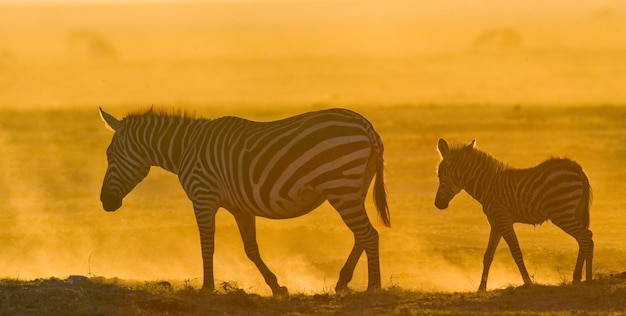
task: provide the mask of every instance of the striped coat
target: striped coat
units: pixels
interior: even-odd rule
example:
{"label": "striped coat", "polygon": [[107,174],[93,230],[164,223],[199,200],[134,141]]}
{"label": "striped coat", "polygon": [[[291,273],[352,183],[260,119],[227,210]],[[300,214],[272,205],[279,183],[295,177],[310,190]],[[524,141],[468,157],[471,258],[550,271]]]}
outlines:
{"label": "striped coat", "polygon": [[438,141],[438,149],[443,159],[438,167],[439,186],[435,200],[436,208],[446,209],[451,199],[463,189],[483,205],[483,210],[491,226],[490,238],[483,262],[483,273],[478,291],[486,290],[487,278],[496,248],[501,238],[506,241],[526,285],[532,283],[525,266],[517,238],[513,228],[513,223],[539,224],[549,220],[576,239],[579,245],[579,252],[574,271],[573,281],[581,281],[583,266],[586,262],[586,279],[591,281],[593,249],[592,233],[589,229],[589,208],[591,200],[591,189],[588,179],[580,165],[568,159],[554,158],[528,169],[515,169],[508,166],[487,154],[475,148],[475,140],[470,145],[451,147],[443,138]]}
{"label": "striped coat", "polygon": [[374,196],[380,219],[386,226],[390,224],[383,177],[383,144],[372,125],[361,115],[347,109],[329,109],[306,113],[273,122],[256,122],[237,117],[224,117],[212,120],[192,117],[187,115],[153,111],[131,114],[120,120],[101,110],[101,115],[107,126],[116,132],[108,149],[108,166],[101,193],[104,210],[113,211],[122,206],[122,200],[148,173],[150,166],[158,166],[177,174],[185,191],[192,202],[200,232],[204,270],[204,289],[213,290],[213,263],[215,215],[218,208],[223,207],[233,214],[239,227],[247,255],[256,265],[275,295],[286,295],[288,290],[278,284],[276,277],[261,259],[256,240],[255,216],[282,219],[304,215],[328,200],[355,235],[355,244],[340,274],[336,289],[345,290],[360,256],[364,250],[368,258],[369,288],[380,288],[378,234],[371,224],[365,211],[364,202],[370,183],[375,177]]}

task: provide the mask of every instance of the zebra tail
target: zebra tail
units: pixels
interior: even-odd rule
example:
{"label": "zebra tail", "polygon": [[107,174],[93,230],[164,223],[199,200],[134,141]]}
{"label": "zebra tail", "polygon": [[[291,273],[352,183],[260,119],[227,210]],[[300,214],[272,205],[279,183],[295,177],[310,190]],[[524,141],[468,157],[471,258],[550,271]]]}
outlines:
{"label": "zebra tail", "polygon": [[376,166],[376,177],[374,185],[373,192],[374,201],[376,205],[378,211],[379,217],[383,223],[385,227],[390,227],[390,215],[388,206],[387,201],[387,197],[385,185],[384,180],[384,163],[382,149],[381,147],[378,147],[377,153]]}
{"label": "zebra tail", "polygon": [[583,179],[585,187],[583,193],[583,198],[581,203],[578,208],[576,216],[578,220],[585,228],[589,228],[590,220],[590,207],[592,200],[592,189],[589,182],[587,177],[583,172]]}

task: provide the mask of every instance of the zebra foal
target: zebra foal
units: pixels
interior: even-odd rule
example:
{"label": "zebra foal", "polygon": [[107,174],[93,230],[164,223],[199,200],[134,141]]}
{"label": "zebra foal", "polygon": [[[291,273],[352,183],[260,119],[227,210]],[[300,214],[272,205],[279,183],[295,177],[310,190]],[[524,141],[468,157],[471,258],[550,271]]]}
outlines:
{"label": "zebra foal", "polygon": [[203,265],[203,290],[214,291],[213,259],[216,211],[221,207],[233,214],[238,226],[247,256],[256,265],[275,296],[288,295],[287,288],[279,285],[276,277],[261,259],[256,238],[255,216],[277,219],[291,218],[307,214],[327,200],[337,211],[354,235],[354,246],[340,273],[336,291],[345,290],[353,275],[354,269],[362,253],[366,252],[368,263],[368,289],[381,288],[379,260],[379,238],[366,213],[364,202],[370,184],[375,177],[373,192],[378,213],[384,225],[390,225],[383,175],[383,142],[369,121],[355,112],[344,109],[329,109],[306,113],[271,122],[256,122],[237,117],[228,116],[212,120],[158,111],[131,114],[120,120],[100,109],[101,119],[115,132],[107,151],[108,165],[101,190],[101,201],[105,211],[114,211],[121,207],[123,198],[148,175],[151,166],[158,166],[177,175],[184,190],[192,202],[200,235]]}
{"label": "zebra foal", "polygon": [[463,190],[482,204],[484,212],[491,227],[488,245],[484,255],[482,276],[478,291],[485,291],[489,271],[496,248],[501,238],[505,240],[519,269],[525,285],[533,284],[526,269],[516,235],[513,228],[513,223],[539,224],[548,220],[576,239],[580,247],[573,275],[573,282],[581,281],[583,266],[586,262],[586,280],[592,280],[592,264],[594,244],[592,240],[592,233],[589,229],[589,209],[591,201],[591,188],[587,177],[579,164],[568,159],[552,158],[534,167],[526,169],[515,169],[508,166],[482,151],[476,149],[474,139],[469,145],[452,147],[443,139],[438,140],[438,149],[442,159],[438,167],[439,185],[435,199],[435,206],[440,209],[445,209],[456,194]]}

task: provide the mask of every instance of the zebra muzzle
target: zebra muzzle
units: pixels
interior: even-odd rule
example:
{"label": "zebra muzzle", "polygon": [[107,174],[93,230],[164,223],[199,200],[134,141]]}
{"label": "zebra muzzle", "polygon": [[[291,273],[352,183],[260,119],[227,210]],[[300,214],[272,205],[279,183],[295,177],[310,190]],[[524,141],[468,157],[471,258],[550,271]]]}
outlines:
{"label": "zebra muzzle", "polygon": [[112,212],[115,211],[121,207],[122,203],[122,199],[110,194],[103,194],[105,193],[101,194],[101,200],[104,210],[108,212]]}
{"label": "zebra muzzle", "polygon": [[441,210],[446,209],[449,205],[449,201],[446,201],[438,196],[435,200],[435,203],[434,203],[437,208]]}

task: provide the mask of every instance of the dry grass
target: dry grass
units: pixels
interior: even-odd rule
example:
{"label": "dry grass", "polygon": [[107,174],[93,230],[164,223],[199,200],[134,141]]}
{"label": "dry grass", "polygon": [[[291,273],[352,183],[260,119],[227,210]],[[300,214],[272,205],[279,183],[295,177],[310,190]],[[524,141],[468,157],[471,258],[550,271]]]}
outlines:
{"label": "dry grass", "polygon": [[71,277],[65,280],[55,279],[41,279],[30,281],[11,279],[0,280],[0,315],[247,315],[431,315],[502,314],[518,315],[537,314],[548,315],[577,313],[586,314],[611,314],[626,311],[626,281],[622,275],[612,275],[587,283],[552,286],[538,285],[527,287],[511,287],[485,293],[457,292],[452,293],[412,291],[394,287],[372,292],[355,292],[343,294],[320,293],[312,295],[296,294],[284,299],[276,299],[247,293],[232,283],[223,283],[217,293],[211,294],[201,292],[187,285],[173,287],[167,282],[130,282],[117,279],[93,278]]}

